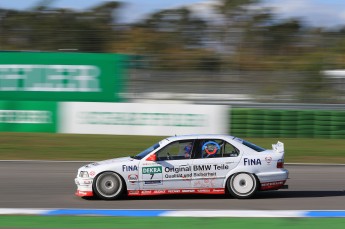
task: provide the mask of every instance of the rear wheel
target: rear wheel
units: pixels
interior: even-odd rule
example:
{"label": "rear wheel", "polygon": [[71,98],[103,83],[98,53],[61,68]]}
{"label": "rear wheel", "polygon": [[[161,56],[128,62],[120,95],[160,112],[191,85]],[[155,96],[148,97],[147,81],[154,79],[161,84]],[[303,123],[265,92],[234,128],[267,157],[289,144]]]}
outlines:
{"label": "rear wheel", "polygon": [[233,197],[242,199],[247,198],[249,198],[254,195],[257,189],[258,183],[256,178],[253,174],[245,173],[238,173],[233,175],[229,180],[228,178],[227,186],[230,193]]}
{"label": "rear wheel", "polygon": [[98,175],[93,184],[93,188],[96,195],[102,199],[108,200],[111,199],[116,199],[120,197],[123,192],[124,188],[124,184],[120,176],[117,174],[113,172],[105,172]]}

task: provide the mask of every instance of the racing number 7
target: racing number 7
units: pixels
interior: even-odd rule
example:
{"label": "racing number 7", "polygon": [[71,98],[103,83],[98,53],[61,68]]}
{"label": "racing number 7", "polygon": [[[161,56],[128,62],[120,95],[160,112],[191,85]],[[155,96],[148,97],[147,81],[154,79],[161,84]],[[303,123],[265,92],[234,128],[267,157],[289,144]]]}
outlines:
{"label": "racing number 7", "polygon": [[153,179],[154,173],[149,174],[151,175],[151,179],[150,177],[151,181]]}

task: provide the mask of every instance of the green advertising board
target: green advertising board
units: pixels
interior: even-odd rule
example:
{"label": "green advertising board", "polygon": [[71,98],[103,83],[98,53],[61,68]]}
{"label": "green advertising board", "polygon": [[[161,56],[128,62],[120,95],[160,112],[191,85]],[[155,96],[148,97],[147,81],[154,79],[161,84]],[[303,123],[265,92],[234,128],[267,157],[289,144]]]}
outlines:
{"label": "green advertising board", "polygon": [[124,71],[124,62],[126,59],[126,55],[116,54],[76,53],[56,53],[34,52],[0,52],[0,100],[39,101],[89,101],[98,102],[105,101],[112,102],[121,100],[119,96],[123,89]]}
{"label": "green advertising board", "polygon": [[58,102],[44,101],[37,102],[33,101],[0,101],[0,131],[7,132],[48,132],[55,133],[57,130],[58,120],[57,114],[58,106]]}

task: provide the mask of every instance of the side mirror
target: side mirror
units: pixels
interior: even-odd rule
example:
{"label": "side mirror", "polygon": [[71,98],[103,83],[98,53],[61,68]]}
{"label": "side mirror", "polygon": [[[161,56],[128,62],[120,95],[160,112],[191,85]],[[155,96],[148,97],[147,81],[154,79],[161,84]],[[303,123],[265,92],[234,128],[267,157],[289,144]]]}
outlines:
{"label": "side mirror", "polygon": [[153,154],[149,156],[146,160],[147,161],[156,161],[157,159],[157,158],[156,154]]}

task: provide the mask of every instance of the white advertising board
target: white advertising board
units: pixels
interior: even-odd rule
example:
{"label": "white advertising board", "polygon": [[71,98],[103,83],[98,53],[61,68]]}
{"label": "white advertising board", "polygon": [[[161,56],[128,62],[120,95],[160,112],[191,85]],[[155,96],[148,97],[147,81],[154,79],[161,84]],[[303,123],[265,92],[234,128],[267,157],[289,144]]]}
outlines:
{"label": "white advertising board", "polygon": [[157,104],[135,103],[105,103],[83,102],[63,102],[60,108],[60,133],[102,134],[123,135],[140,135],[167,136],[189,134],[227,134],[229,130],[229,106],[217,105],[202,105],[180,104]]}

